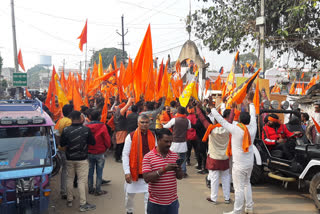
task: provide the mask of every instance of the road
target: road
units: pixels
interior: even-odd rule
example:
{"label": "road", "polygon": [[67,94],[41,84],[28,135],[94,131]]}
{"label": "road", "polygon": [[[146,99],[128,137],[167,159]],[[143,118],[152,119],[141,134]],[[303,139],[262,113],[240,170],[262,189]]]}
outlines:
{"label": "road", "polygon": [[[267,183],[262,185],[253,186],[253,194],[255,213],[260,214],[314,214],[319,213],[316,209],[307,191],[301,192],[294,187],[287,189],[278,184]],[[186,214],[208,214],[215,213],[219,214],[225,211],[232,211],[233,204],[228,205],[224,204],[221,187],[219,191],[218,205],[213,205],[206,201],[206,197],[210,195],[210,191],[205,185],[205,175],[201,175],[197,174],[193,166],[188,166],[189,177],[178,182],[178,193],[180,205],[179,213]],[[115,163],[110,154],[106,160],[104,172],[104,179],[112,179],[111,184],[102,188],[108,191],[107,195],[97,197],[88,194],[88,202],[96,204],[97,209],[87,213],[94,214],[125,214],[124,203],[124,194],[123,190],[124,178],[121,164]],[[77,196],[77,190],[75,189],[76,198],[72,208],[66,208],[66,201],[59,199],[59,182],[60,176],[57,176],[52,179],[51,187],[52,191],[51,200],[50,214],[68,214],[79,213],[79,200]],[[144,210],[143,199],[142,194],[137,194],[135,201],[135,214],[143,214]],[[230,198],[234,199],[234,194],[232,193]]]}

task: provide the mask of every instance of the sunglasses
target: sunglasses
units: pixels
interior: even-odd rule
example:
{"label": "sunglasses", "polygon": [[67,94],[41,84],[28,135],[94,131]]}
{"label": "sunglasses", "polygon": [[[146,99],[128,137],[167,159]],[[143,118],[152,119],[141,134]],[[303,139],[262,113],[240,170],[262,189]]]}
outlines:
{"label": "sunglasses", "polygon": [[142,121],[138,123],[145,124],[149,124],[149,122],[147,121]]}

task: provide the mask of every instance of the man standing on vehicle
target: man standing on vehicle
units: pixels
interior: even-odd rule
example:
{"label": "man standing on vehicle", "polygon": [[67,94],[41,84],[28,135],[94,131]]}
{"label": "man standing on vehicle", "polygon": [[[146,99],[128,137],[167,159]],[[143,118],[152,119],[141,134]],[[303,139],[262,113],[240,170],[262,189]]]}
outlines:
{"label": "man standing on vehicle", "polygon": [[178,214],[179,205],[177,193],[177,183],[176,179],[182,179],[183,175],[181,168],[177,163],[178,155],[170,150],[170,148],[172,141],[172,132],[168,129],[160,129],[157,133],[157,138],[158,146],[151,151],[147,154],[145,156],[143,160],[143,175],[144,179],[149,185],[149,198],[147,212],[149,214]]}
{"label": "man standing on vehicle", "polygon": [[[320,102],[319,100],[314,103],[315,109],[315,116],[314,118],[316,122],[320,125]],[[315,134],[315,139],[314,143],[317,144],[315,143],[320,143],[320,133],[316,130],[315,129],[316,135]]]}
{"label": "man standing on vehicle", "polygon": [[78,187],[80,199],[80,212],[93,210],[97,207],[86,202],[86,188],[88,177],[88,145],[95,145],[95,140],[89,128],[82,125],[84,121],[84,119],[79,111],[73,111],[69,116],[72,121],[72,125],[65,128],[62,133],[61,140],[61,146],[66,148],[66,155],[67,161],[66,165],[67,169],[67,206],[72,208],[73,194],[73,180],[76,172],[78,177]]}
{"label": "man standing on vehicle", "polygon": [[145,213],[147,213],[148,191],[148,184],[144,181],[142,173],[142,165],[143,157],[156,146],[156,140],[154,134],[149,130],[149,126],[150,120],[148,116],[142,113],[138,118],[138,128],[133,132],[127,135],[122,155],[123,168],[125,175],[125,205],[127,214],[132,214],[134,205],[133,201],[136,193],[144,193]]}
{"label": "man standing on vehicle", "polygon": [[245,211],[247,213],[253,213],[253,208],[252,191],[250,182],[250,178],[253,166],[254,159],[253,146],[253,142],[256,134],[257,128],[256,118],[255,111],[256,113],[255,107],[253,103],[253,93],[249,95],[249,102],[250,116],[248,112],[240,112],[240,123],[236,124],[231,124],[220,115],[215,108],[212,108],[210,116],[213,116],[221,126],[225,128],[232,135],[231,140],[227,148],[227,152],[228,156],[232,156],[233,166],[232,170],[232,174],[233,182],[235,190],[235,198],[234,207],[233,211],[224,214],[238,214],[242,213],[242,209],[244,204],[244,199],[246,200]]}

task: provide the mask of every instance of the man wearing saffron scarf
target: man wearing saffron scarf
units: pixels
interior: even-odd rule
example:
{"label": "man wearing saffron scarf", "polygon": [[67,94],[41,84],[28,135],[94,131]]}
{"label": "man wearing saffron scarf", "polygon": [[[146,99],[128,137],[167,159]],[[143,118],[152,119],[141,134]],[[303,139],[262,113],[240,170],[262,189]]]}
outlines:
{"label": "man wearing saffron scarf", "polygon": [[240,123],[236,124],[231,124],[220,115],[214,107],[211,111],[211,114],[217,121],[223,127],[232,135],[231,140],[227,148],[227,155],[230,157],[232,154],[233,165],[232,172],[233,182],[235,190],[235,198],[234,207],[233,211],[224,214],[238,214],[242,213],[242,209],[244,204],[244,199],[246,200],[245,211],[247,213],[253,213],[252,189],[251,190],[250,178],[253,166],[254,158],[253,147],[252,145],[256,134],[257,128],[255,111],[255,107],[253,103],[253,93],[249,95],[249,102],[250,116],[248,112],[240,112]]}
{"label": "man wearing saffron scarf", "polygon": [[169,106],[166,106],[165,109],[165,111],[161,114],[160,119],[160,123],[163,125],[168,123],[173,117],[172,113],[170,112],[171,110]]}
{"label": "man wearing saffron scarf", "polygon": [[185,108],[180,106],[177,113],[174,118],[171,119],[168,123],[163,126],[163,128],[169,128],[173,127],[173,141],[170,150],[176,153],[178,153],[179,157],[184,160],[181,166],[184,173],[184,177],[188,177],[186,170],[186,154],[188,149],[187,146],[187,130],[191,128],[191,123],[189,119],[188,121],[186,114],[186,110]]}
{"label": "man wearing saffron scarf", "polygon": [[[231,178],[229,170],[229,158],[226,154],[226,151],[230,136],[230,133],[223,127],[219,124],[214,124],[216,125],[211,124],[208,128],[201,142],[204,143],[209,139],[208,144],[208,154],[206,163],[206,167],[209,171],[209,175],[208,177],[211,181],[211,196],[207,197],[207,201],[211,202],[212,204],[216,204],[218,196],[219,181],[221,177],[222,188],[224,196],[225,201],[226,205],[230,203],[230,180]],[[223,113],[223,118],[227,119],[231,113],[231,109],[226,109]]]}
{"label": "man wearing saffron scarf", "polygon": [[136,193],[144,193],[145,213],[147,208],[148,198],[148,184],[144,181],[142,173],[142,164],[143,158],[147,153],[155,148],[156,144],[156,140],[154,134],[149,130],[149,126],[150,120],[148,116],[143,114],[138,117],[138,128],[133,132],[127,135],[122,155],[123,168],[125,175],[125,202],[126,210],[127,214],[132,214],[134,205],[133,203],[134,197]]}

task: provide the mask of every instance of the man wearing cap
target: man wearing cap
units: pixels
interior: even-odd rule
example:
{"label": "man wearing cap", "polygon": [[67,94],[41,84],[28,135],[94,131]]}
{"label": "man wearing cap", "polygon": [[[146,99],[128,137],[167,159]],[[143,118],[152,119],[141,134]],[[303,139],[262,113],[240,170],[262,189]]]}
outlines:
{"label": "man wearing cap", "polygon": [[293,147],[295,146],[287,140],[289,138],[302,133],[298,131],[296,132],[290,132],[285,125],[280,123],[279,117],[275,114],[271,114],[267,116],[267,122],[262,131],[262,138],[264,142],[267,146],[270,151],[273,150],[279,150],[283,151],[284,155],[284,158],[289,159],[289,160],[293,158],[293,154],[290,151],[292,146]]}

